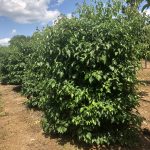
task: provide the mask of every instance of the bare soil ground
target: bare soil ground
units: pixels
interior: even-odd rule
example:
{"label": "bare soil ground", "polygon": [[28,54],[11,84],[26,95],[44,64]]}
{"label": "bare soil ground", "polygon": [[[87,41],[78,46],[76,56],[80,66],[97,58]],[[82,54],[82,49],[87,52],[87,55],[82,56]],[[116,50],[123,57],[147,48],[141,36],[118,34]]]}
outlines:
{"label": "bare soil ground", "polygon": [[[83,147],[72,143],[70,140],[64,139],[55,138],[47,137],[44,135],[40,125],[41,116],[42,116],[41,112],[32,110],[30,110],[26,107],[24,103],[26,100],[26,98],[22,96],[18,93],[14,91],[15,86],[7,85],[0,85],[0,141],[0,150],[80,150],[78,149],[83,150],[81,149],[87,150],[90,148],[86,147]],[[138,109],[140,113],[145,119],[143,122],[142,127],[141,138],[140,136],[139,146],[135,148],[127,148],[113,147],[109,149],[128,150],[128,149],[133,150],[150,150],[150,69],[148,68],[149,69],[144,69],[139,71],[138,76],[139,80],[146,84],[141,85],[138,87],[140,92],[141,99],[140,102],[140,106]],[[100,150],[107,149],[105,148],[96,148],[92,147],[91,150],[99,149]],[[150,67],[150,62],[149,65]]]}
{"label": "bare soil ground", "polygon": [[42,131],[40,124],[41,117],[41,113],[37,111],[30,110],[25,107],[24,103],[26,100],[26,98],[20,95],[20,94],[13,91],[14,86],[6,85],[8,86],[2,85],[0,85],[1,101],[3,101],[4,102],[3,107],[4,107],[3,112],[0,113],[0,150],[74,150],[79,149],[76,147],[71,145],[69,142],[64,144],[59,142],[59,139],[50,139],[50,137],[45,137]]}
{"label": "bare soil ground", "polygon": [[142,61],[143,70],[142,68],[138,73],[138,79],[141,83],[138,88],[140,97],[141,97],[140,102],[140,107],[138,108],[139,112],[144,119],[143,123],[142,124],[143,135],[141,139],[141,145],[143,146],[143,150],[145,149],[150,150],[150,62],[147,62],[147,68],[145,68],[145,63],[146,62]]}

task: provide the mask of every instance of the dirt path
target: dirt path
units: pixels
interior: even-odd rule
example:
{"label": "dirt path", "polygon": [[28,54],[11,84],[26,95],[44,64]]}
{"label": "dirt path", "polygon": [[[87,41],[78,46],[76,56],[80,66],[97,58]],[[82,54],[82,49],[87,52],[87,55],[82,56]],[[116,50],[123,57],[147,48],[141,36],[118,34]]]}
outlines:
{"label": "dirt path", "polygon": [[143,121],[142,128],[145,128],[149,130],[150,132],[150,61],[148,64],[148,68],[146,69],[141,69],[138,74],[138,79],[140,80],[142,84],[138,87],[140,93],[139,94],[141,98],[140,102],[140,106],[138,110],[139,110],[140,114],[146,119]]}
{"label": "dirt path", "polygon": [[24,97],[20,96],[20,94],[13,91],[13,86],[8,86],[10,85],[5,86],[0,85],[1,100],[4,102],[4,112],[2,116],[0,116],[0,150],[74,150],[78,148],[75,148],[69,144],[61,145],[54,139],[47,138],[43,135],[42,130],[40,126],[40,122],[41,116],[40,112],[36,112],[32,110],[28,110],[24,105],[25,99]]}

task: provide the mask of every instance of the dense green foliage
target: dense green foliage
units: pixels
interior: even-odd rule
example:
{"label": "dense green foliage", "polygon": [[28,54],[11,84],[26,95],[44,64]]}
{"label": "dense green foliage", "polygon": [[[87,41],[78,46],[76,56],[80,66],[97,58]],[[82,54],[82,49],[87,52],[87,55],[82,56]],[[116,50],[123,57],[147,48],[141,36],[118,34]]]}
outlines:
{"label": "dense green foliage", "polygon": [[4,60],[6,56],[7,57],[11,52],[9,47],[0,46],[0,62],[2,65],[3,58]]}
{"label": "dense green foliage", "polygon": [[136,72],[139,67],[139,61],[145,47],[144,43],[145,33],[144,29],[145,23],[144,17],[132,8],[127,8],[124,14],[121,13],[123,5],[119,2],[113,1],[105,5],[99,1],[89,6],[85,3],[78,8],[76,17],[69,18],[63,17],[53,26],[47,27],[42,31],[36,32],[31,39],[19,48],[19,53],[15,54],[15,58],[11,58],[5,66],[8,75],[12,76],[8,79],[10,83],[22,83],[23,88],[23,92],[28,98],[28,105],[40,108],[44,113],[44,118],[42,122],[43,128],[46,133],[70,134],[87,143],[94,144],[105,144],[116,143],[127,144],[131,141],[133,142],[132,136],[139,128],[141,123],[141,119],[135,110],[138,103],[138,98],[135,87],[136,83]]}
{"label": "dense green foliage", "polygon": [[5,61],[11,54],[12,53],[14,52],[12,51],[11,51],[9,47],[5,46],[0,46],[0,80],[1,82],[2,74],[2,69],[4,65]]}
{"label": "dense green foliage", "polygon": [[145,35],[146,33],[145,41],[146,49],[144,49],[143,54],[143,59],[145,59],[149,61],[150,61],[150,25],[146,25],[144,29],[145,29]]}
{"label": "dense green foliage", "polygon": [[[27,57],[31,52],[31,44],[30,37],[27,37],[19,35],[18,36],[14,36],[10,41],[10,43],[9,47],[7,47],[8,50],[9,48],[9,54],[4,56],[2,56],[3,60],[1,64],[2,84],[3,83],[18,84],[22,84],[22,80]],[[5,49],[6,50],[6,46]]]}
{"label": "dense green foliage", "polygon": [[121,7],[120,3],[112,4],[109,3],[105,8],[101,2],[96,4],[96,6],[88,6],[85,4],[78,10],[79,14],[79,18],[75,18],[69,19],[64,17],[54,26],[47,28],[38,35],[36,53],[32,54],[25,74],[24,91],[29,98],[28,104],[42,108],[45,114],[45,118],[43,121],[43,127],[45,132],[65,134],[66,133],[70,133],[82,140],[88,143],[107,144],[115,142],[119,142],[125,145],[130,135],[131,131],[140,125],[140,120],[137,114],[131,112],[138,105],[138,98],[135,90],[136,76],[136,71],[138,67],[139,54],[141,49],[142,36],[144,23],[141,17],[138,13],[132,12],[128,10],[127,14],[120,14]]}
{"label": "dense green foliage", "polygon": [[142,11],[143,11],[149,8],[150,6],[150,0],[146,0],[146,4],[142,7]]}
{"label": "dense green foliage", "polygon": [[[143,12],[144,11],[150,7],[150,0],[125,0],[127,4],[132,7],[136,6],[136,7],[141,8],[139,6],[141,3],[145,3],[142,7],[141,11]],[[145,3],[146,2],[146,3]]]}

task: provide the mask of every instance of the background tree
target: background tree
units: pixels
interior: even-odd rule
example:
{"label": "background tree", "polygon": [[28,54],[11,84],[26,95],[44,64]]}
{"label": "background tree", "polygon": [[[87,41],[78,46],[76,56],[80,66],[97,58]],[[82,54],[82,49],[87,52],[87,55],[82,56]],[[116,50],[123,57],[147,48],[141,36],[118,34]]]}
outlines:
{"label": "background tree", "polygon": [[23,75],[24,73],[24,68],[25,70],[27,56],[31,53],[32,47],[31,49],[32,44],[31,41],[31,37],[27,37],[23,35],[17,35],[12,38],[9,43],[10,43],[9,48],[12,52],[9,56],[4,58],[2,65],[1,64],[2,83],[17,84],[21,84],[22,82]]}
{"label": "background tree", "polygon": [[142,7],[142,13],[146,8],[147,10],[150,6],[150,0],[145,0],[147,1],[143,0],[126,0],[126,2],[129,6],[133,8],[133,7],[137,7],[137,9],[142,2],[146,2],[147,3],[143,5],[145,6]]}
{"label": "background tree", "polygon": [[9,44],[10,48],[20,50],[22,50],[23,44],[24,46],[26,42],[27,43],[30,41],[31,37],[22,35],[17,35],[13,37],[12,37],[10,41],[9,42],[10,46]]}
{"label": "background tree", "polygon": [[11,53],[12,53],[14,52],[10,50],[10,47],[4,46],[0,46],[0,81],[2,77],[2,70],[1,72],[2,66],[3,64],[5,59],[8,58]]}
{"label": "background tree", "polygon": [[143,6],[142,11],[143,13],[144,10],[149,8],[150,6],[150,0],[146,0],[146,4]]}
{"label": "background tree", "polygon": [[138,9],[139,4],[144,0],[126,0],[126,2],[129,6],[133,8],[134,7],[136,6]]}

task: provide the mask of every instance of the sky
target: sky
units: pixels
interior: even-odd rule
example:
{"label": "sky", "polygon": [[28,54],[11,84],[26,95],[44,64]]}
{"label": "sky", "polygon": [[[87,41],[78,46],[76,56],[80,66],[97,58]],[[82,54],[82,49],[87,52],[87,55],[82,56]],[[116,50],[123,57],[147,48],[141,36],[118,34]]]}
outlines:
{"label": "sky", "polygon": [[[47,25],[47,24],[52,25],[53,21],[61,14],[64,14],[69,17],[71,16],[71,13],[75,11],[77,3],[82,4],[84,0],[0,0],[0,45],[8,45],[9,40],[14,36],[17,35],[22,35],[31,36],[38,26],[39,30],[40,29]],[[85,0],[89,3],[91,1],[89,0]],[[150,8],[148,11],[149,15],[150,13]]]}
{"label": "sky", "polygon": [[75,9],[76,7],[76,3],[81,3],[85,0],[0,0],[0,45],[7,45],[9,40],[15,35],[32,35],[35,31],[37,27],[40,29],[47,25],[47,24],[51,25],[54,20],[61,14],[66,14],[69,18],[71,14]]}

